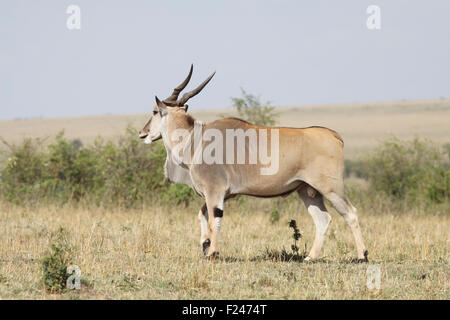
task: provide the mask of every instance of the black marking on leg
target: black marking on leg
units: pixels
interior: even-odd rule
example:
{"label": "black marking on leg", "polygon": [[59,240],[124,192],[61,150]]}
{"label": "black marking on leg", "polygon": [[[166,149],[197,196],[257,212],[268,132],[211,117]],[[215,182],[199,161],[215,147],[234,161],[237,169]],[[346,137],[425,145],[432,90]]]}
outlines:
{"label": "black marking on leg", "polygon": [[363,262],[369,262],[368,257],[368,250],[365,250],[364,253],[364,259],[365,261]]}
{"label": "black marking on leg", "polygon": [[214,207],[214,217],[222,218],[223,216],[223,210],[220,210],[222,209],[216,207],[215,209]]}
{"label": "black marking on leg", "polygon": [[202,245],[203,249],[203,252],[205,256],[209,253],[208,252],[211,242],[210,239],[206,239],[203,243]]}
{"label": "black marking on leg", "polygon": [[202,214],[203,214],[207,221],[208,221],[208,213],[206,204],[204,204],[201,209]]}

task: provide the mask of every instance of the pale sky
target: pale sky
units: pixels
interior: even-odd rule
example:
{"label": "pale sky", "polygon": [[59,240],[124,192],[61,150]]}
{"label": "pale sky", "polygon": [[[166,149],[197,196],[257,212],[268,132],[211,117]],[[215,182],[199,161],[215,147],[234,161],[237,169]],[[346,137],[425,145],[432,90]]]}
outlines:
{"label": "pale sky", "polygon": [[[231,97],[240,95],[240,87],[280,106],[377,101],[450,97],[450,1],[375,0],[305,1],[283,0],[172,1],[60,0],[0,0],[0,119],[75,116],[99,114],[123,114],[149,112],[156,95],[165,99],[186,75],[192,62],[195,71],[188,90],[203,81],[212,71],[218,71],[210,84],[189,103],[191,109],[227,108],[231,106]],[[81,8],[81,30],[69,30],[65,24],[69,16],[65,11],[71,3]],[[381,12],[381,30],[369,30],[366,25],[368,5],[379,5]]]}

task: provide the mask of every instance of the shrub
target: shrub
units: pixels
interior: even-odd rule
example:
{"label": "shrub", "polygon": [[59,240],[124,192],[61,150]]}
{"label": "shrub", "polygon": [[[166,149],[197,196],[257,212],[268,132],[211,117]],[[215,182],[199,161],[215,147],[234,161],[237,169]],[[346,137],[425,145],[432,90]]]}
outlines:
{"label": "shrub", "polygon": [[352,160],[346,159],[345,162],[345,177],[349,177],[353,176],[359,178],[367,178],[367,174],[366,161],[358,160]]}
{"label": "shrub", "polygon": [[293,243],[291,246],[291,252],[289,252],[284,248],[278,250],[266,248],[265,251],[261,257],[257,257],[253,260],[259,260],[284,261],[288,262],[295,261],[302,262],[306,256],[306,242],[302,253],[299,252],[299,247],[297,246],[297,242],[302,236],[298,228],[295,220],[291,220],[289,223],[289,227],[292,228],[292,235]]}
{"label": "shrub", "polygon": [[15,203],[26,204],[49,202],[62,204],[69,202],[92,204],[107,206],[118,205],[126,207],[139,206],[145,203],[164,202],[164,204],[183,204],[187,206],[196,197],[194,193],[188,186],[175,184],[171,185],[165,184],[164,171],[164,164],[166,157],[166,152],[162,142],[156,142],[150,145],[143,145],[136,135],[136,130],[130,127],[119,139],[118,143],[106,142],[100,137],[96,139],[93,144],[84,147],[78,139],[70,141],[64,137],[64,132],[59,133],[51,143],[44,147],[43,141],[36,139],[25,139],[21,144],[13,145],[3,142],[6,146],[5,155],[8,160],[1,166],[0,179],[0,194],[5,199]]}
{"label": "shrub", "polygon": [[42,141],[38,139],[25,139],[21,144],[13,145],[3,142],[6,146],[5,153],[8,159],[3,165],[0,174],[1,181],[0,192],[5,199],[15,203],[53,202],[64,203],[71,201],[77,202],[81,201],[105,205],[122,205],[127,207],[141,204],[147,200],[164,200],[168,197],[158,197],[161,192],[168,192],[172,195],[175,189],[178,201],[189,202],[188,198],[194,194],[189,194],[182,188],[168,189],[164,181],[164,163],[166,155],[163,143],[155,143],[149,146],[145,146],[137,139],[135,130],[128,128],[117,144],[110,142],[104,142],[102,138],[97,138],[93,144],[85,147],[77,140],[71,141],[67,140],[62,132],[57,135],[54,141],[44,148]]}
{"label": "shrub", "polygon": [[43,280],[46,290],[53,292],[59,292],[65,289],[69,274],[67,273],[67,269],[72,262],[72,249],[69,243],[67,233],[63,228],[60,228],[56,234],[51,244],[50,251],[41,261],[41,265],[43,273]]}
{"label": "shrub", "polygon": [[168,203],[172,203],[177,205],[184,204],[185,207],[187,207],[195,196],[195,194],[191,187],[190,187],[186,185],[177,183],[172,183],[174,184],[170,184],[164,193],[164,200]]}
{"label": "shrub", "polygon": [[270,102],[266,102],[265,104],[261,103],[259,96],[255,96],[251,94],[248,94],[245,90],[241,88],[242,96],[241,98],[232,97],[233,105],[237,110],[239,117],[247,121],[257,125],[268,126],[274,125],[276,122],[275,118],[279,115],[274,111],[274,107],[270,106]]}
{"label": "shrub", "polygon": [[[69,141],[62,132],[46,147],[41,139],[25,139],[22,143],[15,145],[3,141],[6,147],[0,158],[6,159],[0,166],[0,197],[16,204],[52,203],[61,204],[69,202],[107,206],[137,207],[146,204],[183,205],[187,206],[193,204],[200,206],[201,199],[188,186],[180,184],[166,184],[164,176],[165,148],[161,141],[144,146],[136,135],[136,130],[129,127],[116,144],[98,137],[92,144],[85,146],[78,140]],[[450,188],[450,164],[447,145],[442,151],[434,144],[422,140],[404,141],[393,138],[385,142],[364,159],[346,161],[346,176],[352,175],[368,180],[371,198],[415,204],[448,203]],[[237,206],[241,210],[260,208],[265,210],[270,206],[258,207],[257,202],[250,198],[237,197],[228,203]],[[297,199],[283,200],[283,206],[297,205]],[[277,211],[269,212],[272,222],[276,222],[279,218]],[[277,210],[281,210],[281,203],[276,198],[271,202]],[[358,189],[352,193],[362,193]]]}
{"label": "shrub", "polygon": [[293,243],[291,246],[292,252],[293,250],[294,255],[298,255],[299,249],[297,245],[297,242],[302,236],[298,228],[295,220],[291,220],[289,224],[289,227],[293,229],[293,234],[292,238],[294,239]]}
{"label": "shrub", "polygon": [[57,135],[54,143],[48,146],[48,153],[44,156],[45,162],[45,168],[44,175],[40,177],[50,189],[45,191],[52,196],[59,196],[66,200],[70,198],[78,200],[85,196],[93,191],[97,183],[101,183],[96,172],[97,159],[92,152],[87,149],[83,149],[76,143],[67,141],[63,136],[63,131]]}
{"label": "shrub", "polygon": [[[38,189],[41,175],[44,170],[44,161],[41,149],[42,140],[38,139],[24,139],[20,145],[10,144],[3,140],[2,141],[7,148],[5,153],[7,160],[3,165],[0,175],[1,182],[0,187],[1,193],[3,194],[4,198],[14,203],[22,203],[20,199],[38,193]],[[22,198],[18,196],[22,194]]]}
{"label": "shrub", "polygon": [[92,152],[97,154],[99,161],[99,174],[104,181],[104,188],[100,189],[101,200],[107,203],[111,201],[118,203],[127,207],[142,203],[144,201],[157,196],[157,191],[165,189],[164,182],[164,173],[163,168],[166,154],[162,143],[154,143],[149,146],[143,145],[141,141],[136,138],[136,131],[131,128],[128,128],[125,135],[120,138],[117,146],[110,142],[105,144],[99,139],[92,148]]}
{"label": "shrub", "polygon": [[435,145],[428,141],[424,140],[415,139],[411,141],[402,141],[395,138],[386,141],[378,148],[366,159],[367,173],[371,189],[377,192],[382,192],[397,199],[405,199],[409,202],[416,203],[420,201],[424,201],[441,203],[448,200],[450,193],[450,172],[448,168],[448,156],[444,153]]}

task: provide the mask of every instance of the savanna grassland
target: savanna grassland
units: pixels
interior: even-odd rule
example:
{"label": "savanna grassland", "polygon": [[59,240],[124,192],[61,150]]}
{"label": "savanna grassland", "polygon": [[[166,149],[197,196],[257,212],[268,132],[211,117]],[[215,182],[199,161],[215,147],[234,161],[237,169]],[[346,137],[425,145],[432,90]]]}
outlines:
{"label": "savanna grassland", "polygon": [[[369,264],[353,263],[356,253],[351,231],[337,212],[327,203],[332,219],[320,260],[313,262],[302,262],[303,251],[310,249],[314,235],[314,224],[296,193],[285,199],[256,199],[240,197],[225,204],[218,260],[204,260],[199,242],[200,228],[197,214],[202,202],[183,189],[160,183],[162,172],[151,165],[163,163],[164,155],[134,139],[134,133],[117,146],[97,143],[94,147],[81,148],[68,142],[77,138],[87,147],[98,135],[107,140],[120,141],[127,124],[139,130],[148,115],[104,116],[67,119],[39,119],[0,121],[0,136],[11,145],[26,137],[43,138],[43,148],[50,144],[49,151],[35,150],[32,141],[19,147],[3,148],[0,157],[1,180],[0,195],[0,299],[450,299],[449,265],[450,215],[448,195],[449,157],[441,147],[450,142],[450,100],[437,100],[349,105],[291,107],[279,108],[278,125],[303,127],[317,124],[335,129],[343,135],[347,157],[353,161],[366,157],[364,161],[353,163],[354,170],[346,177],[348,195],[358,210],[364,240],[369,252]],[[70,264],[79,266],[81,273],[81,290],[49,290],[43,270],[44,260],[55,266]],[[366,286],[368,265],[378,265],[381,272],[381,290],[371,289]],[[297,243],[300,251],[297,256],[292,250],[292,231],[289,227],[290,220],[295,220],[302,236]],[[233,114],[228,110],[193,112],[200,120],[210,121],[222,114]],[[425,140],[404,144],[395,140],[383,145],[378,143],[392,135],[406,141],[418,137]],[[61,260],[55,250],[62,228],[64,232]],[[46,268],[52,281],[58,277],[58,269]],[[54,135],[63,129],[67,138],[55,141]],[[151,181],[152,189],[147,189],[146,181]],[[142,173],[142,166],[152,173]],[[428,141],[437,146],[428,148]]]}
{"label": "savanna grassland", "polygon": [[[333,219],[323,251],[323,258],[315,263],[275,260],[267,251],[289,250],[292,241],[288,221],[295,218],[303,236],[299,244],[301,249],[305,243],[310,246],[313,239],[313,225],[311,219],[299,202],[280,214],[280,219],[272,224],[270,215],[260,209],[256,210],[225,207],[225,214],[221,237],[221,258],[215,261],[204,260],[199,241],[199,227],[196,213],[192,210],[147,207],[129,210],[46,206],[34,208],[26,208],[1,204],[0,269],[0,298],[5,299],[275,299],[450,299],[448,255],[450,220],[448,214],[434,215],[416,215],[412,213],[362,211],[360,220],[371,263],[379,266],[381,271],[381,290],[369,290],[366,286],[368,265],[351,263],[355,253],[351,232],[339,215],[333,212]],[[52,294],[45,290],[42,278],[41,260],[48,252],[52,237],[61,226],[68,230],[68,238],[73,248],[73,263],[79,266],[82,272],[81,290]]]}

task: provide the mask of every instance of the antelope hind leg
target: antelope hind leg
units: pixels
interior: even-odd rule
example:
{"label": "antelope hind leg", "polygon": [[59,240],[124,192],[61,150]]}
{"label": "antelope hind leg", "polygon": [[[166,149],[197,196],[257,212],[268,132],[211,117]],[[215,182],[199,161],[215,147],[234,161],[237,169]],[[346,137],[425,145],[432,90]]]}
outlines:
{"label": "antelope hind leg", "polygon": [[315,236],[313,244],[310,251],[308,255],[305,259],[305,261],[309,261],[318,258],[324,241],[326,232],[331,221],[331,217],[327,211],[323,201],[323,196],[310,186],[306,186],[298,190],[298,192],[306,207],[314,222],[315,226]]}
{"label": "antelope hind leg", "polygon": [[336,209],[342,216],[351,229],[353,234],[357,250],[358,262],[368,262],[368,252],[364,244],[361,232],[356,209],[344,195],[344,198],[333,192],[326,195],[326,197],[333,205]]}

